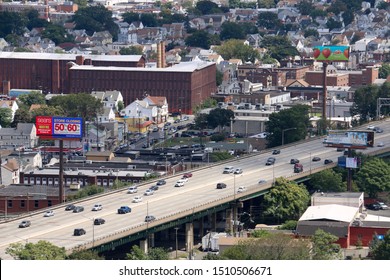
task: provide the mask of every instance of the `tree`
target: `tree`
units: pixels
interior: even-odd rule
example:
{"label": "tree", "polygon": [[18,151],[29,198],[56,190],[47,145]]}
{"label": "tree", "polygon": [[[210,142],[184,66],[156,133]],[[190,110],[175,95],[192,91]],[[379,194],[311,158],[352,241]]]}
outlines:
{"label": "tree", "polygon": [[359,115],[359,123],[362,124],[366,122],[371,119],[376,117],[377,101],[379,94],[380,90],[379,86],[375,85],[370,85],[361,87],[356,90],[353,99],[353,103],[350,109],[351,116]]}
{"label": "tree", "polygon": [[103,103],[91,95],[86,93],[81,93],[77,94],[69,94],[61,96],[56,96],[52,98],[49,102],[49,106],[57,106],[63,109],[66,114],[66,116],[71,117],[82,117],[86,121],[90,121],[95,119],[97,114],[102,112],[103,108]]}
{"label": "tree", "polygon": [[228,60],[234,58],[240,59],[244,62],[250,62],[254,63],[258,58],[259,60],[260,56],[259,52],[251,47],[252,46],[245,45],[243,41],[235,39],[232,39],[225,41],[222,46],[216,47],[216,51],[226,60]]}
{"label": "tree", "polygon": [[102,260],[106,259],[102,256],[99,256],[97,252],[92,250],[75,250],[65,259],[70,260]]}
{"label": "tree", "polygon": [[[277,113],[272,113],[269,117],[269,119],[266,123],[266,131],[270,133],[267,137],[268,141],[268,147],[273,147],[278,146],[282,144],[282,142],[286,144],[300,140],[305,139],[308,129],[310,125],[309,116],[309,106],[305,105],[297,105],[289,109],[282,110]],[[290,129],[289,132],[285,130]]]}
{"label": "tree", "polygon": [[379,240],[377,235],[375,235],[373,240],[370,245],[370,248],[371,258],[375,260],[390,260],[390,231],[388,231],[385,236],[383,240]]}
{"label": "tree", "polygon": [[270,215],[277,218],[281,220],[288,219],[294,219],[299,218],[301,214],[305,211],[310,200],[310,196],[304,185],[293,182],[281,177],[276,179],[274,185],[270,190],[264,197],[264,200],[266,207],[265,215]]}
{"label": "tree", "polygon": [[272,12],[263,12],[258,15],[258,22],[257,20],[258,27],[262,27],[266,29],[278,29],[281,25],[281,23],[279,19],[278,18],[277,14],[276,14]]}
{"label": "tree", "polygon": [[31,116],[31,121],[29,122],[34,122],[35,124],[35,117],[38,116],[67,116],[67,115],[64,110],[64,109],[58,106],[52,106],[42,105],[42,106],[33,110],[29,112],[30,118]]}
{"label": "tree", "polygon": [[354,20],[355,15],[353,11],[349,10],[348,10],[344,12],[342,16],[343,18],[344,25],[346,26],[352,23]]}
{"label": "tree", "polygon": [[306,38],[310,36],[312,36],[316,38],[320,37],[319,36],[319,32],[315,29],[311,28],[307,29],[306,29],[304,33],[304,37]]}
{"label": "tree", "polygon": [[336,28],[341,28],[342,26],[341,22],[337,21],[332,18],[330,18],[326,23],[326,27],[330,29],[328,30],[338,29]]}
{"label": "tree", "polygon": [[205,31],[203,30],[199,30],[197,31],[196,31],[185,39],[185,42],[187,46],[195,47],[199,47],[205,49],[209,49],[211,44],[211,35]]}
{"label": "tree", "polygon": [[141,55],[143,54],[142,47],[135,46],[131,46],[129,47],[120,49],[119,53],[122,55]]}
{"label": "tree", "polygon": [[18,97],[19,101],[23,103],[25,106],[29,107],[34,104],[46,104],[46,102],[45,95],[37,91],[34,91],[29,94],[23,94]]}
{"label": "tree", "polygon": [[40,240],[36,244],[32,243],[20,244],[22,243],[14,243],[9,246],[6,250],[6,254],[8,254],[15,258],[22,260],[66,260],[66,251],[64,247],[59,247],[52,244],[46,241]]}
{"label": "tree", "polygon": [[242,22],[244,23],[240,23],[240,27],[241,25],[243,29],[245,34],[254,34],[258,33],[258,29],[256,25],[254,23],[250,22]]}
{"label": "tree", "polygon": [[390,74],[390,64],[386,63],[384,63],[384,65],[383,63],[379,69],[379,78],[384,79],[386,79]]}
{"label": "tree", "polygon": [[12,110],[9,108],[0,108],[0,126],[3,127],[9,127],[12,121]]}
{"label": "tree", "polygon": [[127,24],[131,24],[132,23],[140,20],[140,14],[133,12],[127,12],[122,15],[123,19],[123,21],[129,23]]}
{"label": "tree", "polygon": [[6,37],[7,35],[14,34],[21,36],[24,32],[24,27],[26,27],[26,24],[27,20],[22,14],[14,12],[8,12],[4,11],[6,12],[0,12],[0,38]]}
{"label": "tree", "polygon": [[11,125],[11,127],[17,127],[17,124],[20,123],[31,123],[32,121],[32,119],[31,114],[29,110],[26,106],[21,106],[23,107],[19,107],[17,111],[15,113],[13,121]]}
{"label": "tree", "polygon": [[206,0],[202,0],[197,2],[195,8],[203,15],[220,13],[222,12],[218,7],[218,5],[211,1]]}
{"label": "tree", "polygon": [[215,128],[219,127],[220,129],[225,127],[226,126],[230,126],[232,120],[233,122],[234,120],[234,113],[233,111],[229,109],[216,108],[212,110],[211,110],[207,116],[207,121],[209,126],[213,128]]}
{"label": "tree", "polygon": [[154,27],[158,26],[157,18],[156,15],[149,13],[144,13],[146,14],[141,14],[140,21],[141,19],[142,24],[146,27]]}
{"label": "tree", "polygon": [[312,174],[309,183],[313,191],[314,190],[318,190],[324,192],[341,192],[346,191],[346,186],[347,185],[343,184],[342,178],[342,174],[338,173],[331,169],[328,169]]}
{"label": "tree", "polygon": [[260,47],[266,48],[269,51],[267,51],[271,57],[279,61],[280,61],[289,57],[293,57],[299,54],[296,48],[292,46],[292,44],[290,40],[285,36],[264,36],[262,41],[261,42]]}
{"label": "tree", "polygon": [[148,253],[143,252],[137,245],[135,245],[131,248],[131,252],[126,254],[126,259],[129,260],[167,260],[169,259],[169,255],[167,251],[163,248],[153,248],[149,249]]}
{"label": "tree", "polygon": [[386,191],[390,191],[390,166],[386,162],[379,158],[375,157],[368,159],[357,173],[355,180],[359,190],[368,193],[370,197],[377,197],[378,192]]}
{"label": "tree", "polygon": [[24,16],[27,17],[28,20],[27,25],[26,27],[30,30],[34,28],[38,28],[47,27],[49,24],[49,22],[44,19],[40,18],[39,15],[38,10],[32,9],[27,9],[29,10],[25,11]]}
{"label": "tree", "polygon": [[124,105],[123,101],[119,101],[117,107],[117,111],[119,112],[124,109]]}
{"label": "tree", "polygon": [[313,11],[314,7],[312,2],[310,1],[305,0],[300,2],[297,5],[297,7],[299,11],[302,15],[308,15]]}
{"label": "tree", "polygon": [[245,39],[246,35],[242,26],[239,24],[232,22],[224,22],[221,27],[220,38],[221,40],[238,39]]}
{"label": "tree", "polygon": [[78,10],[73,17],[73,21],[74,21],[76,25],[75,29],[85,29],[88,35],[93,35],[94,32],[106,31],[107,29],[113,37],[114,41],[117,40],[119,28],[117,24],[113,21],[112,12],[110,11],[102,5],[98,5],[96,6],[89,6]]}
{"label": "tree", "polygon": [[45,38],[47,38],[53,41],[56,45],[66,42],[71,42],[73,41],[73,37],[68,34],[63,26],[55,25],[56,24],[51,24],[47,26],[42,33],[42,37]]}
{"label": "tree", "polygon": [[318,229],[312,237],[312,241],[313,245],[312,250],[312,259],[317,260],[335,260],[340,259],[340,246],[341,245],[333,243],[338,240],[338,237],[326,232],[321,229]]}

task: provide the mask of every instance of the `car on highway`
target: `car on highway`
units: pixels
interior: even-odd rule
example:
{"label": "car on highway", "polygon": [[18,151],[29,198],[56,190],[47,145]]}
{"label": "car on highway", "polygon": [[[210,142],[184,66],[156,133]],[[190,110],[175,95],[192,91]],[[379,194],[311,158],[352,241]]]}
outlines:
{"label": "car on highway", "polygon": [[373,130],[374,131],[377,133],[383,133],[383,129],[379,127],[374,127]]}
{"label": "car on highway", "polygon": [[383,202],[377,202],[377,204],[379,204],[381,210],[386,210],[390,208]]}
{"label": "car on highway", "polygon": [[118,210],[117,208],[117,213],[120,214],[132,213],[131,212],[131,208],[128,206],[121,206]]}
{"label": "car on highway", "polygon": [[71,204],[69,206],[68,204],[65,208],[65,211],[70,211],[74,210],[75,206],[76,205]]}
{"label": "car on highway", "polygon": [[159,180],[157,183],[158,186],[161,186],[166,184],[166,181],[162,179],[163,180]]}
{"label": "car on highway", "polygon": [[23,228],[30,227],[31,223],[29,220],[24,220],[19,224],[19,228]]}
{"label": "car on highway", "polygon": [[184,181],[180,180],[176,182],[174,186],[177,187],[183,187],[184,185]]}
{"label": "car on highway", "polygon": [[377,145],[377,147],[384,147],[385,146],[383,142],[379,142]]}
{"label": "car on highway", "polygon": [[156,220],[155,216],[151,215],[147,215],[146,217],[145,215],[145,222],[151,222],[155,220]]}
{"label": "car on highway", "polygon": [[75,206],[74,210],[73,208],[73,213],[77,213],[82,212],[84,211],[84,207],[82,206]]}
{"label": "car on highway", "polygon": [[99,211],[103,209],[102,205],[100,204],[96,204],[92,207],[92,211]]}
{"label": "car on highway", "polygon": [[329,164],[333,163],[333,160],[329,159],[325,159],[324,162],[324,164]]}
{"label": "car on highway", "polygon": [[74,236],[78,236],[85,235],[86,233],[86,231],[82,228],[76,228],[78,229],[74,229],[74,233],[73,234]]}
{"label": "car on highway", "polygon": [[312,160],[314,162],[320,161],[322,159],[319,157],[313,157]]}
{"label": "car on highway", "polygon": [[370,125],[368,126],[367,127],[368,130],[372,130],[376,127],[374,125]]}
{"label": "car on highway", "polygon": [[183,178],[190,178],[194,175],[193,174],[188,172],[183,174]]}
{"label": "car on highway", "polygon": [[184,177],[184,175],[180,180],[184,182],[184,183],[188,182],[188,177]]}
{"label": "car on highway", "polygon": [[239,188],[238,186],[237,193],[241,193],[246,191],[246,188],[244,186],[240,186]]}
{"label": "car on highway", "polygon": [[267,165],[273,165],[275,163],[276,159],[277,158],[271,157],[270,156],[267,160],[265,165],[269,166]]}
{"label": "car on highway", "polygon": [[137,193],[138,191],[138,187],[136,186],[130,186],[128,189],[128,193],[132,193],[130,194],[134,193]]}
{"label": "car on highway", "polygon": [[294,164],[299,163],[299,160],[295,158],[294,158],[290,160],[290,164]]}
{"label": "car on highway", "polygon": [[224,166],[223,173],[224,174],[229,174],[234,172],[234,167],[232,166],[226,166],[225,168]]}
{"label": "car on highway", "polygon": [[265,179],[260,179],[258,183],[259,184],[263,184],[267,182]]}
{"label": "car on highway", "polygon": [[44,213],[44,217],[49,217],[54,216],[54,211],[53,210],[49,210]]}
{"label": "car on highway", "polygon": [[154,185],[149,188],[149,189],[153,191],[157,191],[159,188],[159,186],[158,185]]}
{"label": "car on highway", "polygon": [[94,225],[101,225],[105,223],[105,220],[102,218],[97,218],[95,219],[94,220]]}
{"label": "car on highway", "polygon": [[280,150],[276,149],[272,151],[272,154],[275,155],[280,154]]}
{"label": "car on highway", "polygon": [[132,201],[133,203],[137,203],[142,202],[143,199],[142,196],[135,196]]}
{"label": "car on highway", "polygon": [[233,173],[236,174],[242,174],[243,172],[244,171],[240,168],[236,168]]}
{"label": "car on highway", "polygon": [[217,183],[216,188],[218,189],[222,189],[227,187],[228,186],[224,183]]}
{"label": "car on highway", "polygon": [[147,189],[144,193],[145,196],[149,196],[154,194],[154,191],[150,189]]}

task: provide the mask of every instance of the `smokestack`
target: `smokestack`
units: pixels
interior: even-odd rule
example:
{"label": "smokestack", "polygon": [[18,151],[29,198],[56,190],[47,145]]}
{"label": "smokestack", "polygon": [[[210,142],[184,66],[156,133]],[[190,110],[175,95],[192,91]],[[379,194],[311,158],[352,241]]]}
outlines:
{"label": "smokestack", "polygon": [[161,42],[158,42],[157,45],[157,68],[161,68]]}
{"label": "smokestack", "polygon": [[165,43],[163,40],[161,43],[161,67],[164,68],[166,67],[166,63],[165,50]]}
{"label": "smokestack", "polygon": [[3,94],[5,95],[9,95],[10,91],[10,81],[4,80],[3,83]]}

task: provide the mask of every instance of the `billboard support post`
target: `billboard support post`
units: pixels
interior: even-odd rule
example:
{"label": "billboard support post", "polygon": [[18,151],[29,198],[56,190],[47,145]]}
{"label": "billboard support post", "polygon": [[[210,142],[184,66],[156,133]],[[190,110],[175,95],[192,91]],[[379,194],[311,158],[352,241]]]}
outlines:
{"label": "billboard support post", "polygon": [[[348,167],[350,168],[347,168],[347,191],[350,192],[352,191],[352,168]],[[350,148],[348,148],[348,157],[352,157],[352,149]]]}
{"label": "billboard support post", "polygon": [[63,173],[63,139],[60,139],[59,142],[59,150],[60,154],[59,159],[60,162],[59,167],[59,203],[61,203],[65,202],[64,197],[64,192]]}
{"label": "billboard support post", "polygon": [[322,114],[324,129],[323,133],[325,134],[326,132],[327,127],[326,123],[327,118],[326,115],[326,111],[327,93],[327,68],[328,64],[327,62],[323,62],[323,103]]}

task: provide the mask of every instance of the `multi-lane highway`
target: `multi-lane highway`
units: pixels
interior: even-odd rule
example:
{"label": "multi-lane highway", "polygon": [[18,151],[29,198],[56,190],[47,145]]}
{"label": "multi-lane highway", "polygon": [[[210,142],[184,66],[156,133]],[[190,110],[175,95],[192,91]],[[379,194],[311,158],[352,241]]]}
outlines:
{"label": "multi-lane highway", "polygon": [[[291,158],[298,158],[304,166],[305,175],[309,171],[315,172],[324,168],[324,159],[331,159],[335,162],[342,153],[337,152],[335,148],[325,148],[320,138],[294,145],[289,145],[281,149],[281,153],[277,155],[271,155],[271,151],[265,151],[252,156],[238,158],[230,162],[206,167],[192,171],[193,175],[183,187],[174,187],[176,181],[181,178],[181,174],[166,178],[167,184],[162,186],[152,196],[143,196],[143,201],[139,203],[132,203],[133,196],[143,195],[144,191],[156,183],[154,182],[140,185],[137,194],[129,194],[126,189],[75,203],[77,205],[83,206],[85,210],[79,213],[64,210],[65,205],[53,207],[54,216],[44,217],[44,211],[32,213],[28,216],[0,223],[0,258],[9,260],[10,256],[5,254],[5,249],[13,242],[36,242],[40,240],[46,240],[58,246],[62,246],[69,250],[78,246],[84,246],[88,247],[104,243],[108,239],[113,240],[117,238],[175,218],[179,215],[184,215],[186,211],[190,212],[236,198],[269,187],[274,178],[282,176],[289,177],[294,176],[293,165],[289,163]],[[384,143],[383,147],[369,148],[363,152],[374,152],[380,150],[390,150],[390,122],[384,121],[376,124],[384,129],[384,133],[375,133],[375,141]],[[243,168],[243,173],[238,175],[222,174],[223,168],[228,165]],[[132,212],[127,214],[117,214],[118,207],[126,205],[132,207]],[[86,234],[81,236],[73,236],[73,231],[76,227],[86,229]],[[93,218],[105,218],[106,224],[93,226]],[[26,228],[19,228],[19,223],[26,219],[31,221],[31,226]],[[154,215],[156,220],[149,224],[144,223],[145,215]],[[274,165],[266,166],[266,159],[271,156],[277,157]],[[99,211],[91,211],[94,204],[103,204],[103,209]],[[228,184],[226,189],[216,189],[216,185],[221,182]],[[242,193],[237,193],[237,189],[241,186],[246,186],[246,191]],[[321,157],[320,161],[315,162],[311,160],[314,156]],[[260,179],[265,179],[266,183],[258,184]]]}

